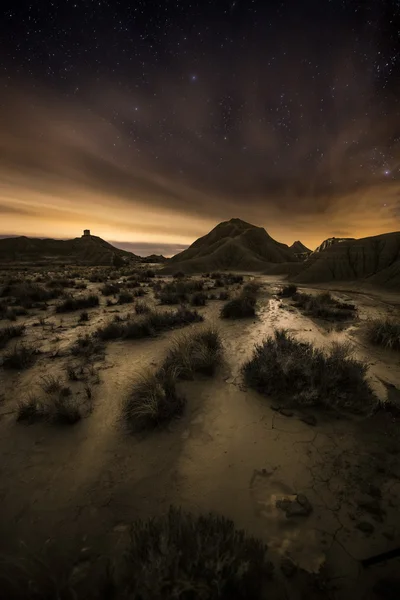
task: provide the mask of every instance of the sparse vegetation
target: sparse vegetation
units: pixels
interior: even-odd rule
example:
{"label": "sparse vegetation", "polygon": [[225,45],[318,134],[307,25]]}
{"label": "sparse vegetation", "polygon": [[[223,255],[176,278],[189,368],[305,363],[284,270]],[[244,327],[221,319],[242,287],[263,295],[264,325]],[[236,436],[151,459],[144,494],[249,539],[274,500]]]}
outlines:
{"label": "sparse vegetation", "polygon": [[87,311],[82,311],[79,317],[79,323],[88,322],[89,320],[89,315]]}
{"label": "sparse vegetation", "polygon": [[218,297],[219,300],[226,301],[230,298],[230,295],[228,291],[226,290],[221,290]]}
{"label": "sparse vegetation", "polygon": [[330,351],[325,353],[308,343],[298,341],[291,337],[286,330],[276,330],[274,336],[269,337],[255,348],[253,356],[243,367],[243,372],[246,383],[263,394],[279,397],[280,401],[299,406],[318,406],[354,412],[360,412],[371,409],[375,404],[375,397],[366,380],[367,366],[351,357],[350,348],[345,345],[333,345]]}
{"label": "sparse vegetation", "polygon": [[356,315],[356,308],[354,305],[340,302],[333,297],[329,292],[325,292],[314,295],[298,292],[293,297],[296,306],[302,309],[306,314],[315,318],[319,318],[329,320],[346,320],[354,318]]}
{"label": "sparse vegetation", "polygon": [[9,340],[16,337],[20,337],[24,334],[25,330],[25,325],[17,325],[13,326],[8,326],[0,329],[0,348],[3,348],[7,344]]}
{"label": "sparse vegetation", "polygon": [[256,305],[256,300],[255,296],[248,294],[241,294],[236,297],[228,301],[222,308],[220,314],[221,318],[227,318],[231,319],[244,318],[254,317],[256,313],[255,309]]}
{"label": "sparse vegetation", "polygon": [[115,283],[106,283],[102,286],[100,290],[101,292],[104,296],[115,295],[119,293],[121,289],[120,285],[114,282]]}
{"label": "sparse vegetation", "polygon": [[293,284],[289,284],[284,286],[279,290],[278,295],[279,297],[286,298],[292,298],[297,292],[297,286]]}
{"label": "sparse vegetation", "polygon": [[70,312],[83,309],[95,307],[99,305],[99,297],[93,293],[88,296],[84,297],[86,296],[76,298],[72,297],[68,297],[60,304],[56,306],[56,313]]}
{"label": "sparse vegetation", "polygon": [[400,323],[391,319],[382,320],[378,319],[367,322],[366,331],[367,338],[370,343],[394,350],[400,350]]}
{"label": "sparse vegetation", "polygon": [[18,406],[17,413],[17,421],[24,421],[31,423],[42,420],[48,421],[54,424],[63,425],[73,425],[83,418],[83,407],[76,397],[72,396],[70,388],[61,386],[59,390],[54,390],[48,393],[50,397],[45,400],[32,396],[28,397],[25,401],[21,401]]}
{"label": "sparse vegetation", "polygon": [[207,295],[203,292],[198,292],[194,294],[193,294],[190,299],[190,304],[193,306],[205,306],[207,302]]}
{"label": "sparse vegetation", "polygon": [[181,271],[178,271],[173,274],[173,278],[178,279],[183,279],[185,277],[185,273]]}
{"label": "sparse vegetation", "polygon": [[167,312],[151,311],[135,320],[125,319],[127,320],[113,321],[96,331],[96,335],[103,340],[108,340],[120,338],[127,339],[137,339],[154,336],[163,331],[187,325],[194,322],[202,321],[203,317],[196,311],[181,307],[175,311]]}
{"label": "sparse vegetation", "polygon": [[212,375],[220,363],[222,358],[222,343],[220,335],[218,331],[211,326],[195,333],[183,334],[172,342],[172,346],[167,355],[163,363],[163,369],[166,371],[171,371],[181,378],[190,379],[197,373]]}
{"label": "sparse vegetation", "polygon": [[123,304],[132,303],[134,298],[132,294],[128,292],[124,291],[120,293],[118,297],[118,304]]}
{"label": "sparse vegetation", "polygon": [[104,347],[100,340],[96,337],[88,334],[84,335],[86,336],[78,337],[74,343],[71,348],[71,354],[75,356],[80,356],[87,359],[94,355],[102,354],[104,351]]}
{"label": "sparse vegetation", "polygon": [[37,354],[37,350],[33,345],[25,344],[20,344],[16,345],[8,351],[6,351],[3,357],[3,367],[7,369],[11,369],[20,370],[29,368],[35,361]]}
{"label": "sparse vegetation", "polygon": [[[129,599],[154,600],[164,598],[187,600],[258,600],[262,597],[268,597],[268,587],[273,585],[275,591],[277,584],[271,581],[273,577],[273,566],[267,559],[267,546],[261,541],[248,535],[242,530],[236,529],[232,520],[213,513],[195,515],[171,506],[165,515],[133,522],[130,532],[130,542],[123,555],[116,556],[105,570],[98,570],[98,576],[89,581],[76,583],[70,575],[70,563],[63,566],[58,555],[53,561],[46,555],[7,559],[3,556],[0,578],[2,582],[2,595],[9,600],[61,600],[112,599],[118,600]],[[100,555],[100,565],[105,564]]]}

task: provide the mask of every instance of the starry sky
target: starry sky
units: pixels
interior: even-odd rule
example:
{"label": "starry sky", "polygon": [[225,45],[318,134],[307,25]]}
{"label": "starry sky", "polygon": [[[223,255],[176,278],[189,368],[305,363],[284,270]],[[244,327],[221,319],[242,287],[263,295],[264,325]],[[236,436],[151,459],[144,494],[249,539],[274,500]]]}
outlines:
{"label": "starry sky", "polygon": [[400,229],[400,0],[147,0],[39,0],[28,2],[3,1],[0,22],[0,235],[23,235],[64,238],[78,237],[85,228],[109,241],[143,255],[155,252],[172,256],[221,221],[236,217],[264,227],[275,239],[289,244],[298,239],[313,249],[328,236],[361,237]]}

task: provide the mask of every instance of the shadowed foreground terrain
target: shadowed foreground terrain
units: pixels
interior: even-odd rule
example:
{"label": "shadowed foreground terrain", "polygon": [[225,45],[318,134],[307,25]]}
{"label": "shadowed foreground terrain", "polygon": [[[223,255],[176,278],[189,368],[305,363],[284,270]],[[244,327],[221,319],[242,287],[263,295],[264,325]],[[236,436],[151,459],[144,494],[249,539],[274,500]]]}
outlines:
{"label": "shadowed foreground terrain", "polygon": [[6,598],[277,598],[379,599],[395,597],[399,558],[364,569],[361,559],[400,547],[400,436],[399,295],[341,287],[334,289],[288,286],[274,276],[211,272],[196,276],[166,275],[160,268],[136,265],[118,268],[98,267],[8,269],[0,273],[0,495],[2,500],[0,577]]}

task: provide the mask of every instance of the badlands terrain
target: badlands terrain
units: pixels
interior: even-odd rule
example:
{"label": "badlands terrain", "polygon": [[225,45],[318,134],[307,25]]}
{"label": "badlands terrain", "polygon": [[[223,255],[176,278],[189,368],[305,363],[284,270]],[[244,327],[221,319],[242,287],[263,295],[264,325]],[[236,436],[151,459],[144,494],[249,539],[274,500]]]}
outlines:
{"label": "badlands terrain", "polygon": [[[205,246],[199,241],[186,251],[187,270],[181,255],[163,264],[126,263],[119,266],[4,264],[0,274],[0,439],[2,459],[0,475],[1,516],[1,593],[8,598],[294,598],[371,599],[399,597],[399,558],[395,556],[367,567],[362,561],[400,547],[400,431],[400,292],[392,286],[378,286],[359,278],[302,282],[297,273],[290,276],[246,269],[194,272],[193,264],[204,264]],[[272,241],[254,258],[254,240],[263,241],[265,230],[247,233],[239,223],[241,241],[228,242],[234,261],[238,245],[247,247],[252,263],[300,265],[288,247]],[[213,263],[221,259],[221,237],[213,233]]]}

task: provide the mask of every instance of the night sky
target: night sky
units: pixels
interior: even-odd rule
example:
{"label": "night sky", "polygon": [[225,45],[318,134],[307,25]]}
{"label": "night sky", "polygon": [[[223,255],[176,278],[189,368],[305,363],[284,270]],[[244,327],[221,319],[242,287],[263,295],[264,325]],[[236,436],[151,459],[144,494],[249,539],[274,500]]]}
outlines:
{"label": "night sky", "polygon": [[67,238],[80,236],[82,228],[143,255],[156,251],[170,256],[222,221],[237,217],[264,227],[275,239],[290,244],[298,238],[312,248],[331,235],[359,237],[400,230],[400,0],[238,0],[234,1],[182,0],[158,1],[77,0],[17,2],[2,2],[0,30],[0,234]]}

